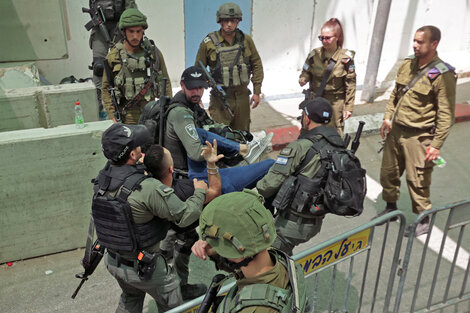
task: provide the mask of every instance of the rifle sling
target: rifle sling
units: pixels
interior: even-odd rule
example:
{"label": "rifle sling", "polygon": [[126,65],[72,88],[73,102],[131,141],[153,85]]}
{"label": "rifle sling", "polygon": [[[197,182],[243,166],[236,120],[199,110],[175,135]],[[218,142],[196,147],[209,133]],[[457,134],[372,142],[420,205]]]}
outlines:
{"label": "rifle sling", "polygon": [[329,63],[323,74],[323,76],[321,84],[319,88],[316,93],[316,97],[322,97],[326,86],[326,84],[336,63],[336,61],[332,59],[330,59]]}

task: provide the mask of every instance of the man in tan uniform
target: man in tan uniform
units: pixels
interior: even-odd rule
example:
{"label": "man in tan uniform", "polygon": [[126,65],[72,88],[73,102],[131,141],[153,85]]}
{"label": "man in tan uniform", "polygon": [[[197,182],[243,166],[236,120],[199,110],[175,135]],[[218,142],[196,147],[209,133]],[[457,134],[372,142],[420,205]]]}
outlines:
{"label": "man in tan uniform", "polygon": [[[143,107],[150,101],[161,95],[163,87],[162,80],[164,77],[169,78],[163,55],[154,43],[144,36],[144,31],[148,27],[146,16],[133,7],[124,11],[119,22],[119,28],[123,33],[124,39],[118,42],[111,50],[106,58],[102,86],[102,99],[109,118],[115,120],[115,109],[110,92],[110,85],[108,76],[112,77],[115,92],[119,110],[119,114],[122,122],[128,124],[137,124]],[[171,84],[167,81],[166,90],[166,95],[172,96],[171,89]],[[108,66],[111,75],[106,72],[106,66]]]}
{"label": "man in tan uniform", "polygon": [[[239,23],[242,19],[242,13],[240,7],[234,3],[224,3],[217,12],[217,23],[221,24],[221,29],[207,35],[202,42],[197,54],[195,65],[199,67],[199,60],[205,66],[209,66],[213,77],[218,84],[223,87],[227,95],[227,100],[230,106],[233,116],[228,113],[221,100],[211,95],[209,110],[212,119],[219,123],[227,125],[237,130],[250,131],[250,103],[253,109],[257,107],[260,101],[261,87],[264,75],[262,63],[252,38],[237,28]],[[249,98],[251,92],[247,87],[251,77],[253,85],[253,96]]]}
{"label": "man in tan uniform", "polygon": [[[414,56],[407,57],[398,71],[395,88],[387,105],[383,123],[381,129],[381,138],[386,138],[383,155],[380,178],[383,189],[383,198],[387,203],[386,209],[378,215],[382,215],[397,209],[396,203],[400,193],[400,178],[405,170],[408,187],[412,202],[412,208],[414,213],[418,214],[431,208],[430,195],[431,176],[434,165],[432,161],[436,160],[454,122],[456,79],[454,68],[440,59],[436,50],[440,40],[440,30],[433,26],[423,26],[416,31],[413,44]],[[416,236],[427,233],[429,225],[429,218],[425,218],[417,227]],[[410,83],[416,77],[415,84]]]}

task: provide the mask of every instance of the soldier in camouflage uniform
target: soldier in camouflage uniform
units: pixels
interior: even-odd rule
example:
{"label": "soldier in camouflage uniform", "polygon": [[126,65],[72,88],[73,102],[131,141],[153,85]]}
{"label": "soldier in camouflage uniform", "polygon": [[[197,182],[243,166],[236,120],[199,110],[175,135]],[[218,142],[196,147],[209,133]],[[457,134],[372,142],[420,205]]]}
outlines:
{"label": "soldier in camouflage uniform", "polygon": [[[400,187],[400,178],[405,170],[407,183],[412,202],[412,209],[415,214],[431,209],[430,194],[431,175],[434,165],[432,161],[436,160],[454,122],[455,117],[456,75],[453,67],[443,61],[439,58],[436,50],[441,36],[439,29],[433,26],[423,26],[416,31],[413,44],[414,54],[406,59],[398,70],[395,87],[387,105],[381,132],[382,138],[386,138],[383,154],[380,179],[383,190],[382,196],[387,203],[386,208],[379,216],[398,209],[395,202],[399,199]],[[429,225],[429,218],[424,218],[416,229],[416,236],[427,233]],[[415,77],[418,78],[413,85],[409,84]]]}
{"label": "soldier in camouflage uniform", "polygon": [[97,27],[92,28],[90,36],[89,44],[93,54],[93,60],[92,64],[93,74],[93,81],[96,87],[99,109],[100,119],[105,119],[106,113],[103,108],[101,92],[103,71],[104,71],[103,65],[109,50],[122,37],[118,29],[117,24],[124,10],[130,8],[138,8],[134,0],[97,0],[93,1],[89,0],[90,10],[93,7],[100,8],[103,13],[105,21],[104,24],[111,40],[110,42],[107,42],[104,36]]}
{"label": "soldier in camouflage uniform", "polygon": [[[261,86],[263,79],[263,68],[260,56],[251,37],[237,28],[239,23],[242,19],[242,13],[240,7],[234,3],[224,3],[217,12],[217,23],[221,24],[221,29],[207,35],[201,43],[196,59],[195,65],[199,67],[199,60],[205,66],[209,66],[213,76],[217,83],[223,87],[227,94],[227,100],[234,115],[232,118],[219,99],[211,95],[209,110],[212,119],[217,122],[228,125],[234,129],[248,131],[250,130],[250,103],[253,109],[257,107],[260,101]],[[253,85],[253,96],[249,98],[251,92],[247,87],[251,78]]]}
{"label": "soldier in camouflage uniform", "polygon": [[[266,198],[270,203],[280,191],[283,184],[291,175],[313,178],[321,168],[320,153],[316,153],[311,160],[304,160],[313,144],[318,142],[327,147],[328,145],[343,146],[343,140],[335,128],[327,126],[332,116],[332,109],[330,103],[324,98],[318,97],[312,100],[305,100],[299,105],[302,109],[302,127],[303,131],[297,140],[289,144],[286,148],[282,149],[275,163],[271,168],[266,176],[257,183],[257,191]],[[273,244],[275,248],[280,249],[291,256],[294,247],[309,240],[320,232],[324,215],[311,212],[308,208],[299,212],[292,207],[287,207],[281,209],[276,219],[275,224],[278,236]],[[322,203],[314,203],[319,207]]]}
{"label": "soldier in camouflage uniform", "polygon": [[[236,192],[220,196],[207,205],[200,217],[200,234],[203,239],[197,242],[192,249],[193,253],[198,257],[205,260],[208,255],[215,262],[217,267],[233,274],[237,280],[235,285],[223,299],[216,312],[304,312],[306,307],[306,294],[303,271],[300,265],[296,265],[288,256],[277,250],[269,248],[275,239],[276,235],[273,218],[263,205],[263,197],[255,192],[246,189],[242,192]],[[294,303],[295,311],[291,311]]]}
{"label": "soldier in camouflage uniform", "polygon": [[[344,128],[344,121],[352,115],[355,98],[356,86],[356,78],[355,67],[353,58],[355,53],[353,51],[342,48],[344,39],[342,27],[340,23],[336,18],[332,18],[323,25],[319,38],[323,46],[312,50],[308,56],[303,66],[299,81],[300,86],[304,86],[308,81],[312,97],[320,96],[329,100],[333,108],[333,117],[329,125],[336,128],[342,136]],[[323,92],[318,93],[323,80],[324,74],[330,63],[333,67],[331,73],[327,79]]]}
{"label": "soldier in camouflage uniform", "polygon": [[[144,35],[144,31],[148,26],[145,15],[135,8],[125,10],[121,17],[119,23],[119,29],[123,32],[124,39],[118,42],[109,53],[105,59],[111,71],[112,79],[114,83],[116,96],[118,104],[120,117],[124,123],[131,124],[137,124],[143,107],[149,102],[162,94],[162,81],[163,77],[169,78],[163,56],[159,49],[148,39]],[[114,120],[115,108],[109,91],[110,85],[106,70],[103,77],[102,92],[103,102],[109,118]],[[166,88],[166,94],[172,96],[171,85],[168,81]]]}

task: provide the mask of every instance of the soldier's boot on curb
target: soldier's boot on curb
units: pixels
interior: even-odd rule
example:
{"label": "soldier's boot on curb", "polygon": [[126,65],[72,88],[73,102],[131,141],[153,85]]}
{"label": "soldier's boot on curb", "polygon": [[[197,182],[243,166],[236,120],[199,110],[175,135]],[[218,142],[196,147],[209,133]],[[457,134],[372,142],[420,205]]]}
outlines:
{"label": "soldier's boot on curb", "polygon": [[207,290],[207,286],[203,284],[184,284],[186,285],[181,285],[181,290],[182,296],[185,301],[193,299],[205,294]]}
{"label": "soldier's boot on curb", "polygon": [[[397,210],[396,202],[387,202],[386,209],[373,218],[374,219],[382,216],[389,213]],[[395,221],[399,218],[398,217],[394,217],[389,220],[391,221]],[[383,225],[388,221],[384,221],[384,222],[377,224],[377,226]]]}
{"label": "soldier's boot on curb", "polygon": [[[429,226],[430,222],[429,220],[429,216],[426,216],[426,217],[422,219],[420,223],[417,225],[414,236],[417,237],[421,235],[427,234],[429,230]],[[406,228],[404,234],[405,237],[409,237],[411,232],[410,226]]]}

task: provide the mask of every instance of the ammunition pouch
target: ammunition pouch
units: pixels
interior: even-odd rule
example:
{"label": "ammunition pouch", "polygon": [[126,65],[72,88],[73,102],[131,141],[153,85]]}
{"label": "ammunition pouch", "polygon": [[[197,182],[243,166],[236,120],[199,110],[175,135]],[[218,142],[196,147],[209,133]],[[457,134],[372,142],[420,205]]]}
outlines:
{"label": "ammunition pouch", "polygon": [[273,201],[273,205],[279,212],[290,210],[300,213],[307,213],[313,215],[323,215],[327,213],[323,205],[323,197],[322,178],[309,178],[303,175],[294,176],[290,175],[285,181]]}

